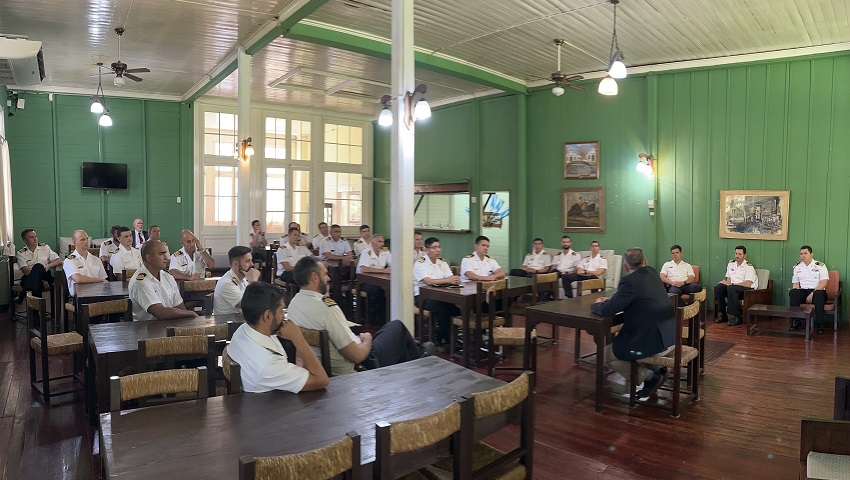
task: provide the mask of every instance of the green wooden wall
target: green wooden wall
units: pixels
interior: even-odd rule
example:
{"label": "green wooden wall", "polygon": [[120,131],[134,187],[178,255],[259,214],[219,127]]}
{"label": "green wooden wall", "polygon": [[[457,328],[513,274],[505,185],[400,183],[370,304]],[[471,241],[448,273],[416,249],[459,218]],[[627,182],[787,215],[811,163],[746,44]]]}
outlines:
{"label": "green wooden wall", "polygon": [[[51,102],[48,95],[24,92],[26,107],[7,120],[6,130],[9,138],[13,189],[14,224],[16,232],[28,227],[36,228],[40,239],[56,247],[59,236],[69,236],[78,228],[84,229],[93,237],[108,236],[109,227],[115,223],[132,227],[133,218],[142,217],[146,226],[158,223],[170,247],[178,247],[180,230],[192,226],[193,211],[192,170],[192,115],[189,106],[171,102],[124,99],[107,99],[114,126],[98,128],[96,116],[89,111],[90,101],[86,96],[56,95]],[[83,161],[128,163],[129,189],[121,191],[82,190],[80,183],[80,168]],[[177,196],[182,196],[182,203],[177,204]]]}
{"label": "green wooden wall", "polygon": [[[749,260],[758,268],[768,268],[775,283],[775,303],[786,303],[792,265],[799,261],[799,246],[810,244],[816,256],[846,279],[850,264],[846,244],[850,228],[850,137],[845,133],[850,120],[850,93],[845,84],[850,75],[850,54],[835,54],[629,77],[619,82],[620,92],[615,98],[596,94],[597,81],[585,82],[585,92],[570,90],[555,98],[547,87],[525,97],[511,96],[475,100],[436,110],[429,124],[417,124],[416,181],[441,182],[470,178],[474,194],[482,190],[507,189],[512,193],[525,191],[526,202],[512,201],[512,251],[511,266],[517,265],[531,238],[541,236],[548,246],[557,247],[561,236],[561,188],[604,186],[606,191],[606,231],[602,233],[570,233],[577,249],[585,249],[593,238],[619,252],[631,246],[643,247],[651,264],[659,266],[669,258],[669,245],[682,244],[687,260],[702,267],[703,283],[710,286],[721,279],[736,244],[746,244]],[[789,241],[747,241],[719,238],[719,191],[734,189],[791,190]],[[599,180],[563,180],[563,142],[600,140],[601,171]],[[389,178],[389,135],[376,126],[376,176]],[[439,234],[453,261],[467,252],[474,235]],[[375,222],[382,230],[390,228],[385,186],[376,189]],[[634,169],[641,151],[657,156],[657,175],[649,179]],[[650,216],[647,200],[656,201],[656,216]],[[479,222],[475,212],[472,224]]]}

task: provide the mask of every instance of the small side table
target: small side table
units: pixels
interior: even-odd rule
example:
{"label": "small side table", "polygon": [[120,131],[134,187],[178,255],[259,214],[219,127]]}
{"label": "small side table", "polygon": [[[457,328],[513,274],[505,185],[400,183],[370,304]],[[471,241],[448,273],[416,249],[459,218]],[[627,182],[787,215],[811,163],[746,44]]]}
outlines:
{"label": "small side table", "polygon": [[754,319],[759,316],[784,318],[789,319],[801,319],[805,325],[805,336],[806,340],[810,340],[812,329],[812,317],[813,311],[802,307],[757,304],[750,307],[747,311],[745,317],[745,327],[748,336],[752,335],[757,329],[764,332],[792,333],[800,334],[800,332],[788,332],[783,330],[759,328]]}

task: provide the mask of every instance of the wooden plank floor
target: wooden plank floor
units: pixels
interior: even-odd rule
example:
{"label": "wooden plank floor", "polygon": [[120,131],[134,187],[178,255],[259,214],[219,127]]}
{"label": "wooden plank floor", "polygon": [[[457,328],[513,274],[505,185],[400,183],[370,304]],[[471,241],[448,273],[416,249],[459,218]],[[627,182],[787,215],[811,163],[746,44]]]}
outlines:
{"label": "wooden plank floor", "polygon": [[[539,348],[538,389],[534,477],[542,479],[758,479],[797,479],[800,421],[802,417],[831,418],[835,375],[850,375],[847,361],[850,345],[848,331],[828,332],[807,343],[802,337],[768,334],[746,337],[742,327],[711,326],[707,338],[737,343],[724,355],[707,368],[701,384],[701,400],[684,408],[680,419],[671,419],[667,411],[644,406],[630,411],[627,405],[609,395],[603,412],[595,413],[593,401],[594,378],[591,368],[572,366],[573,332],[562,328],[560,345]],[[0,472],[8,479],[98,479],[98,454],[96,450],[96,431],[87,425],[80,396],[54,399],[56,404],[46,408],[30,387],[25,328],[21,322],[12,324],[8,314],[0,314]],[[588,352],[593,345],[585,333],[583,347]]]}

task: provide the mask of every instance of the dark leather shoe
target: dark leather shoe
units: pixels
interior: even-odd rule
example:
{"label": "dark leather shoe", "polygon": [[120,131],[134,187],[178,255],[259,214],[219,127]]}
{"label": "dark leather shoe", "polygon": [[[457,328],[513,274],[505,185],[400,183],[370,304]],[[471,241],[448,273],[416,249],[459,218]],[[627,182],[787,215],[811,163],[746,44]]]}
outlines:
{"label": "dark leather shoe", "polygon": [[421,358],[432,356],[435,352],[437,348],[435,344],[429,341],[422,344],[421,347],[422,352],[421,353]]}
{"label": "dark leather shoe", "polygon": [[652,378],[644,382],[644,387],[636,394],[641,401],[646,401],[666,382],[668,375],[668,370],[665,368],[661,368],[659,372],[655,372]]}
{"label": "dark leather shoe", "polygon": [[717,324],[723,323],[727,323],[728,321],[728,317],[724,314],[719,317],[715,318],[715,323],[719,323]]}
{"label": "dark leather shoe", "polygon": [[802,322],[799,320],[795,320],[797,319],[793,320],[791,325],[789,329],[789,331],[794,331],[802,326]]}
{"label": "dark leather shoe", "polygon": [[741,318],[737,316],[733,316],[732,320],[728,321],[728,326],[738,326],[743,324]]}

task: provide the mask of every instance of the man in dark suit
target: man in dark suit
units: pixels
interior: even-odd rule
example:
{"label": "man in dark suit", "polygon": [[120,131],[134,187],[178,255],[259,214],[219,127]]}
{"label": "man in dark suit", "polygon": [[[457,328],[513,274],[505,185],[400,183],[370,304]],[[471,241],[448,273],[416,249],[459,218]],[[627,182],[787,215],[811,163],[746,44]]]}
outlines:
{"label": "man in dark suit", "polygon": [[[670,300],[658,273],[654,268],[647,266],[643,251],[639,248],[629,248],[624,255],[624,265],[627,275],[621,279],[616,292],[610,299],[600,296],[592,306],[593,313],[603,316],[616,316],[615,323],[623,323],[623,327],[612,343],[606,346],[605,359],[608,366],[628,379],[630,375],[630,364],[632,360],[669,352],[675,342],[675,313]],[[651,370],[639,365],[637,384],[644,383],[644,388],[639,392],[639,397],[649,397],[666,379],[667,373],[666,369]]]}
{"label": "man in dark suit", "polygon": [[132,233],[132,244],[131,244],[133,248],[141,248],[142,244],[148,240],[149,236],[147,231],[143,230],[143,222],[141,218],[134,219],[134,229]]}

